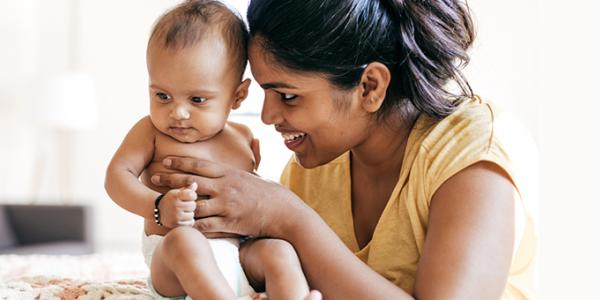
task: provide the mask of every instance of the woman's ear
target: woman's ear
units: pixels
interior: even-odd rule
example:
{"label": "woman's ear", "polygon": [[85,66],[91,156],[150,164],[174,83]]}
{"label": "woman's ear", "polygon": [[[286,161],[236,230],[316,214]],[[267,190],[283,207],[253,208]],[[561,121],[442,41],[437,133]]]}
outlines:
{"label": "woman's ear", "polygon": [[385,99],[386,94],[391,78],[391,74],[388,68],[383,64],[378,62],[374,62],[367,65],[361,77],[360,85],[361,89],[361,106],[367,111],[371,113],[377,112]]}
{"label": "woman's ear", "polygon": [[241,103],[245,100],[248,95],[248,92],[251,81],[250,79],[245,79],[245,80],[241,82],[239,86],[237,88],[234,95],[234,101],[232,105],[232,109],[236,109],[240,107]]}

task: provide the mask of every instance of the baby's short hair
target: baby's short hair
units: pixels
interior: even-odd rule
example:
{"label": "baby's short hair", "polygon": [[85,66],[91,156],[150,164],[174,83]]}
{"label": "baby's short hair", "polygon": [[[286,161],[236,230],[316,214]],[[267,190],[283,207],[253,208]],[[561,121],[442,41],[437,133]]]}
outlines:
{"label": "baby's short hair", "polygon": [[245,70],[247,58],[248,30],[240,15],[235,11],[222,2],[217,0],[187,0],[164,13],[156,22],[152,30],[148,43],[148,47],[152,46],[162,46],[168,49],[182,49],[193,45],[202,39],[206,34],[217,33],[221,35],[227,45],[229,53],[233,58],[233,66],[238,67],[240,79]]}

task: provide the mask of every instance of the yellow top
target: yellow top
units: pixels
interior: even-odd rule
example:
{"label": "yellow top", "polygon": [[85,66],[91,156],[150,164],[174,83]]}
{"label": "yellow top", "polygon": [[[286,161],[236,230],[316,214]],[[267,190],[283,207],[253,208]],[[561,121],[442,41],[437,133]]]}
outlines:
{"label": "yellow top", "polygon": [[[348,152],[325,165],[312,169],[305,169],[292,158],[281,176],[281,183],[289,188],[320,214],[350,250],[373,269],[412,295],[418,261],[422,253],[428,223],[430,202],[437,189],[449,178],[463,169],[479,161],[487,161],[495,163],[507,172],[524,199],[517,174],[508,153],[498,137],[501,130],[496,130],[495,111],[490,104],[475,98],[464,103],[451,115],[440,121],[435,121],[423,114],[417,120],[410,134],[399,179],[377,224],[371,240],[364,248],[360,250],[354,233],[351,204],[350,160]],[[502,299],[530,299],[534,297],[534,269],[537,243],[532,219],[525,209],[526,221],[521,227],[522,234],[517,236],[516,246],[507,285]]]}

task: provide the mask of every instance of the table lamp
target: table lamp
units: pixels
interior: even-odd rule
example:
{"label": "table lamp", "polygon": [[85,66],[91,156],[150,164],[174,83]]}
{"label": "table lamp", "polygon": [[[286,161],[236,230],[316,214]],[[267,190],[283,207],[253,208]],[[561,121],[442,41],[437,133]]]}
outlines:
{"label": "table lamp", "polygon": [[[53,144],[56,145],[58,166],[56,170],[58,174],[59,194],[64,202],[68,203],[73,201],[71,176],[75,133],[83,131],[93,129],[97,122],[97,117],[94,82],[88,74],[74,71],[69,71],[45,78],[41,83],[41,86],[37,93],[32,113],[41,130],[46,131],[57,138]],[[37,192],[33,194],[39,197],[39,189],[43,174],[43,167],[47,165],[45,152],[47,147],[37,147],[36,170],[34,174],[33,187]]]}

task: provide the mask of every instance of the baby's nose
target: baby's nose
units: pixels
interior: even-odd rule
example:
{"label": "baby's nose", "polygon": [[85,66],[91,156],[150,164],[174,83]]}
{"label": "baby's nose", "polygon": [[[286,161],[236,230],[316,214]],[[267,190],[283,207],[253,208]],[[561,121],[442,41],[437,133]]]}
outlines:
{"label": "baby's nose", "polygon": [[182,105],[180,105],[176,107],[172,113],[172,114],[175,119],[182,120],[188,119],[190,118],[190,114],[186,107]]}

